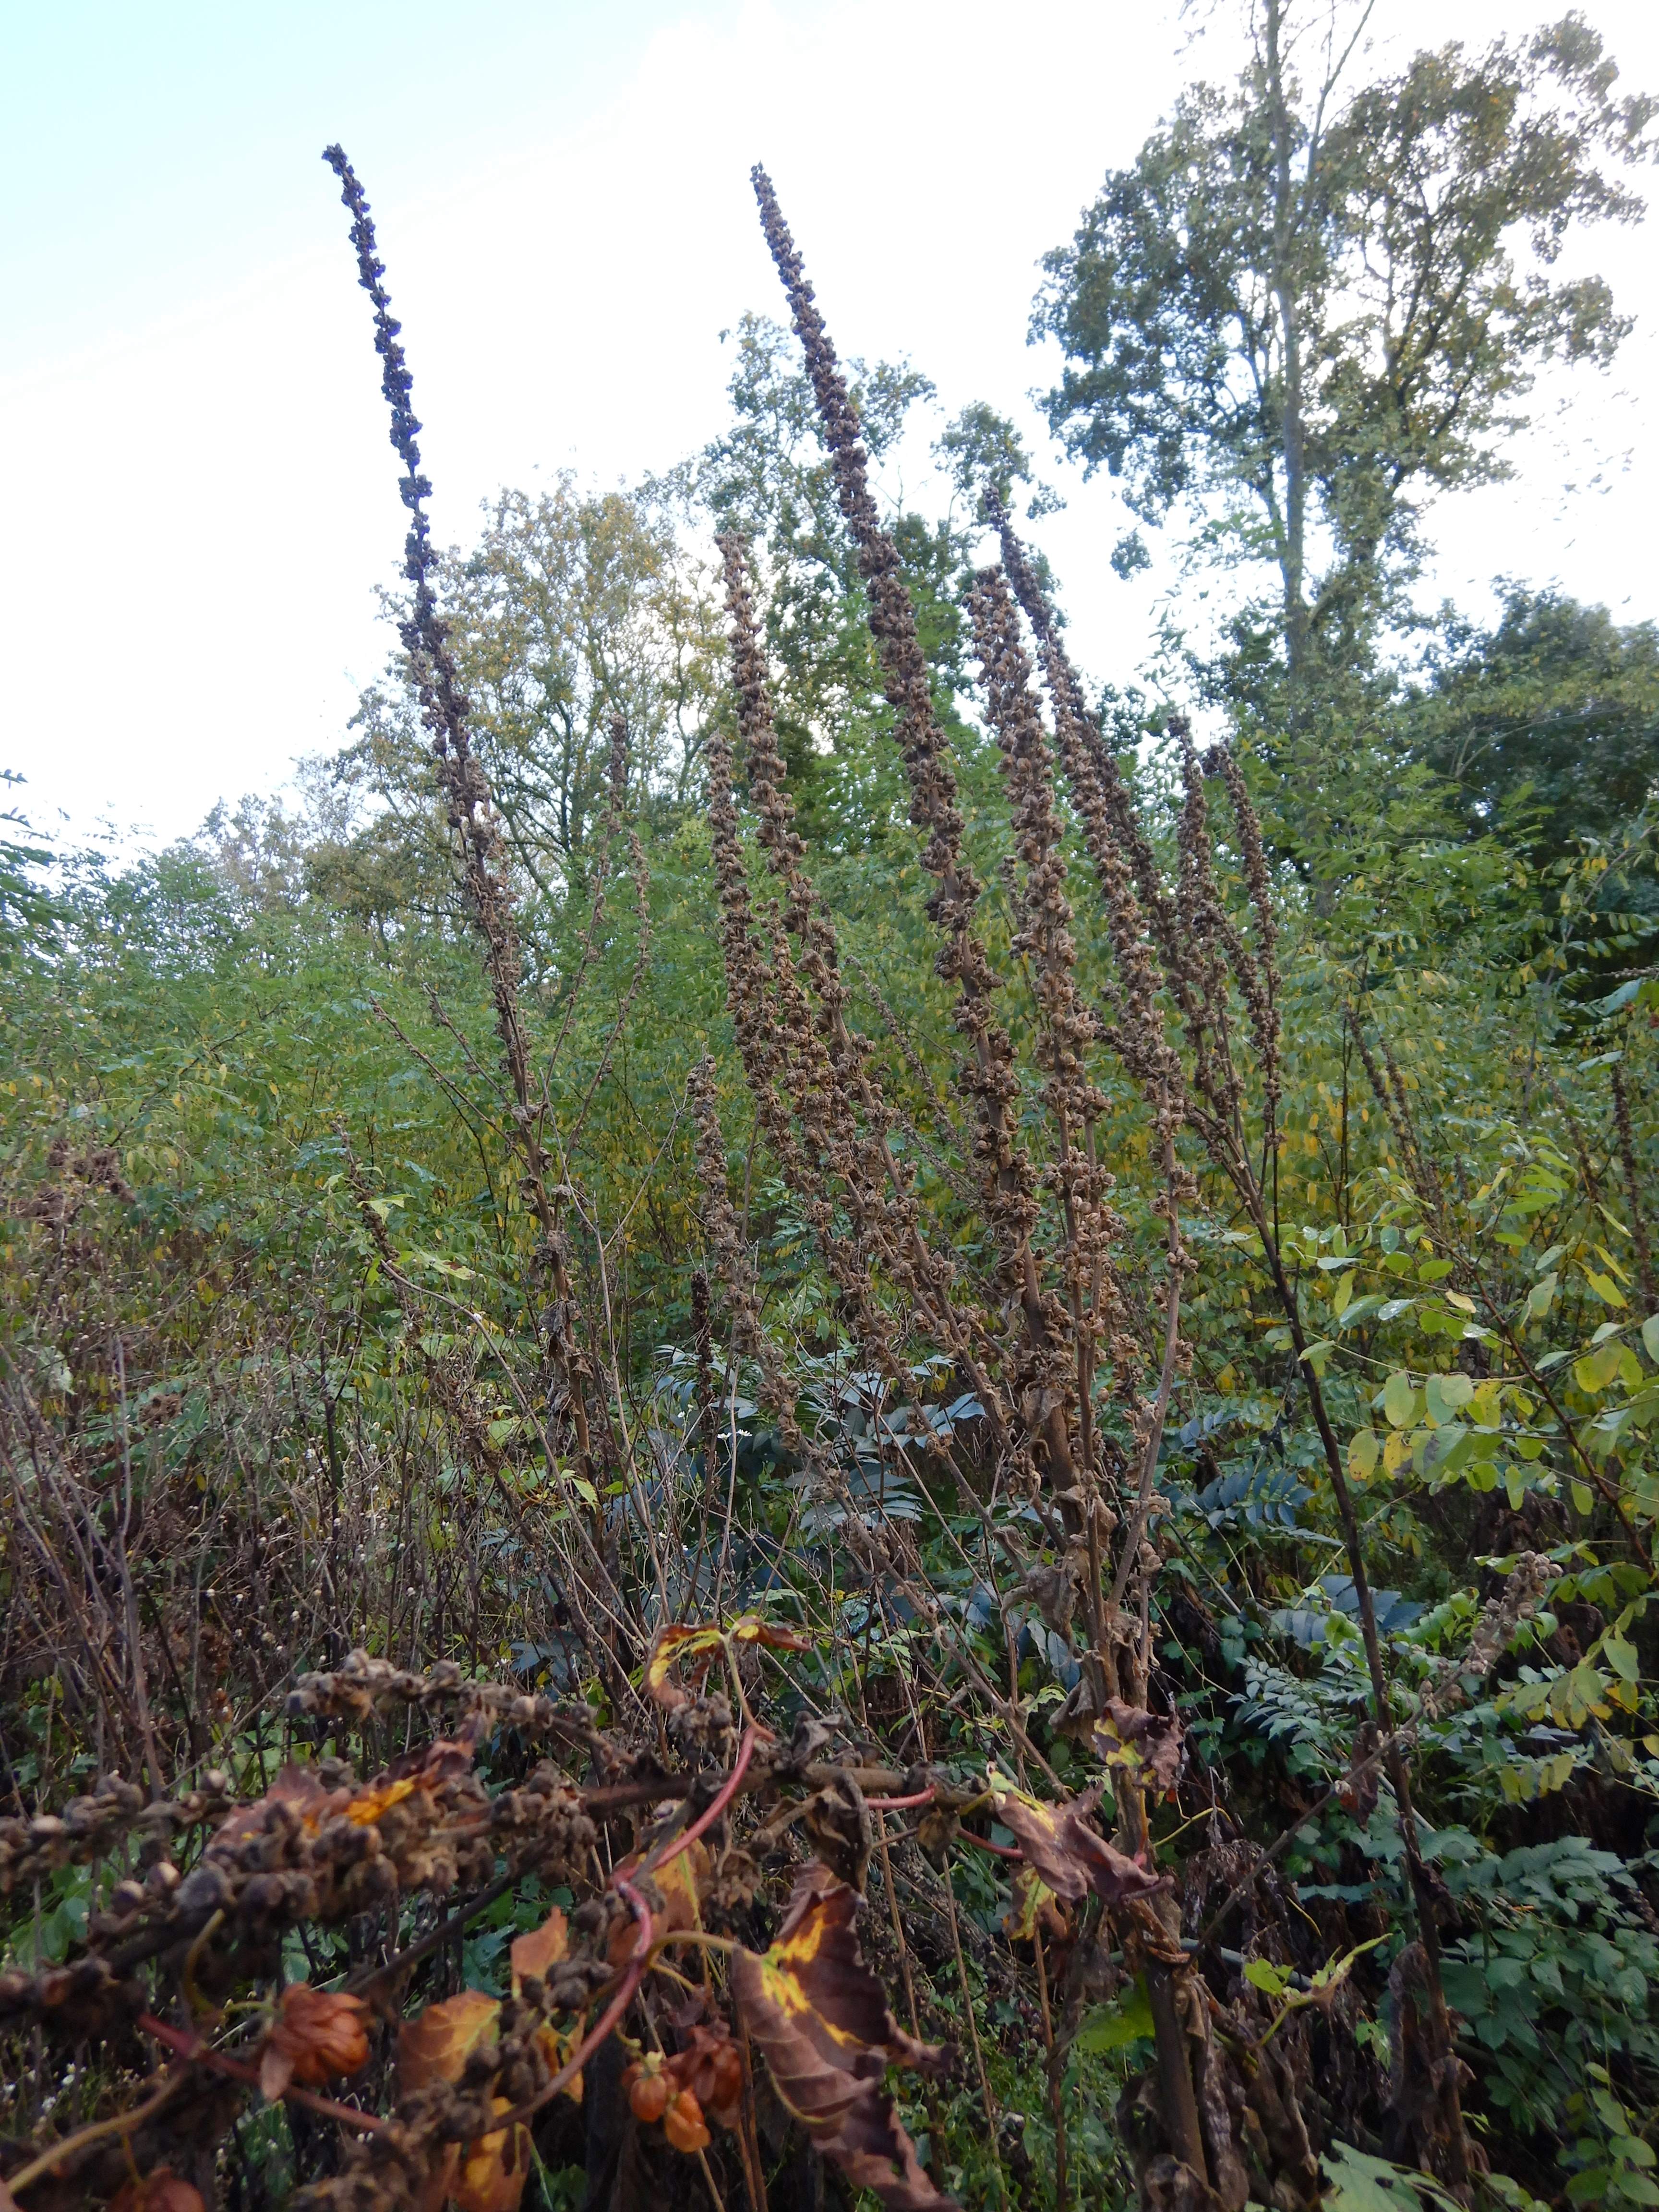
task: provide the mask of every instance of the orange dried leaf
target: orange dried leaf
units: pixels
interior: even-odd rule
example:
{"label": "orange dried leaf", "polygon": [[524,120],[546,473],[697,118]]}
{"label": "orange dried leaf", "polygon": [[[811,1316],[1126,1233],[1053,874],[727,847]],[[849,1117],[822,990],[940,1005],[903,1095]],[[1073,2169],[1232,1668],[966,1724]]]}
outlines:
{"label": "orange dried leaf", "polygon": [[356,1826],[372,1826],[391,1807],[412,1795],[418,1784],[414,1777],[405,1777],[380,1783],[352,1797],[344,1808],[344,1817]]}
{"label": "orange dried leaf", "polygon": [[657,1935],[701,1928],[701,1900],[709,1889],[713,1877],[710,1854],[700,1838],[694,1841],[651,1877],[665,1899],[663,1913],[655,1917]]}
{"label": "orange dried leaf", "polygon": [[473,2051],[487,2038],[494,2037],[500,2002],[478,1990],[468,1990],[431,2006],[402,2028],[398,2039],[398,2068],[400,2091],[405,2094],[436,2081],[456,2082]]}
{"label": "orange dried leaf", "polygon": [[862,1960],[853,1925],[862,1900],[816,1863],[799,1876],[778,1940],[763,1957],[740,1948],[731,1954],[731,1986],[747,2033],[763,2051],[782,2101],[801,2120],[814,2142],[857,2186],[872,2189],[892,2212],[955,2212],[922,2168],[881,2081],[889,2058],[937,2071],[948,2063],[945,2052],[920,2045],[896,2027],[878,1983]]}
{"label": "orange dried leaf", "polygon": [[[574,2054],[582,2038],[582,2023],[579,2021],[562,2033],[546,2024],[537,2029],[536,2037],[551,2075],[559,2073]],[[584,2075],[579,2071],[564,2087],[560,2094],[579,2105],[584,2100]]]}
{"label": "orange dried leaf", "polygon": [[518,1995],[522,1980],[527,1977],[544,1978],[549,1967],[565,1960],[568,1953],[568,1926],[562,1910],[555,1905],[539,1929],[518,1935],[510,1946],[510,1955],[513,1992]]}
{"label": "orange dried leaf", "polygon": [[[532,2153],[529,2129],[520,2124],[510,2129],[495,2130],[466,2146],[451,2191],[459,2212],[515,2212],[530,2172]],[[492,2099],[492,2110],[500,2114],[511,2109],[507,2099]]]}
{"label": "orange dried leaf", "polygon": [[672,1678],[672,1669],[683,1660],[702,1660],[703,1673],[711,1656],[725,1646],[725,1633],[714,1624],[692,1625],[682,1624],[665,1626],[659,1632],[646,1668],[646,1686],[650,1696],[666,1710],[676,1711],[690,1702],[687,1692]]}

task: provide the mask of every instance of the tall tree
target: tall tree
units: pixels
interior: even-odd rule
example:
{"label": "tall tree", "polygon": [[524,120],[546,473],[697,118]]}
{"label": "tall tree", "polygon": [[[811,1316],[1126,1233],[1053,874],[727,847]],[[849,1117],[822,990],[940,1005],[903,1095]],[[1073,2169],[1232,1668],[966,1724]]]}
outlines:
{"label": "tall tree", "polygon": [[1138,518],[1158,525],[1184,504],[1202,516],[1201,555],[1267,562],[1274,573],[1273,647],[1253,674],[1274,719],[1302,728],[1344,673],[1363,666],[1378,623],[1422,556],[1422,513],[1437,494],[1506,475],[1505,440],[1518,428],[1540,366],[1553,360],[1605,365],[1628,328],[1601,278],[1560,274],[1557,258],[1576,224],[1637,217],[1644,206],[1615,172],[1650,155],[1654,101],[1613,96],[1617,72],[1595,33],[1576,13],[1526,39],[1419,53],[1397,74],[1360,82],[1356,64],[1372,8],[1251,0],[1249,64],[1232,88],[1194,85],[1127,167],[1111,172],[1071,243],[1050,253],[1033,331],[1058,339],[1066,362],[1046,405],[1052,427],[1087,469],[1108,468]]}
{"label": "tall tree", "polygon": [[1431,659],[1428,683],[1407,702],[1405,722],[1415,750],[1455,785],[1460,808],[1471,831],[1505,828],[1542,864],[1561,860],[1583,842],[1616,849],[1640,824],[1659,792],[1659,629],[1650,622],[1621,629],[1604,608],[1584,605],[1556,592],[1510,588],[1498,623],[1486,629],[1456,625]]}
{"label": "tall tree", "polygon": [[[471,703],[473,734],[516,865],[543,901],[556,904],[583,872],[584,854],[604,805],[611,717],[620,713],[629,731],[631,783],[636,798],[685,799],[696,782],[720,643],[696,556],[678,536],[652,487],[585,496],[567,471],[544,492],[503,491],[490,508],[477,545],[442,555],[435,566],[459,675]],[[393,664],[393,686],[368,693],[356,719],[363,734],[337,763],[337,775],[375,805],[353,849],[375,885],[389,833],[381,807],[398,818],[392,848],[407,853],[431,842],[437,794],[406,657]]]}

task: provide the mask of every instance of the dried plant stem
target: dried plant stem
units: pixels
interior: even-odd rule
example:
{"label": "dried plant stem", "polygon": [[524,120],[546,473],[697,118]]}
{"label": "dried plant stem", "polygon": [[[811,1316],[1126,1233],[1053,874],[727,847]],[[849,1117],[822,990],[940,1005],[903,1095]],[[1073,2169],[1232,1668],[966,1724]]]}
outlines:
{"label": "dried plant stem", "polygon": [[1034,1929],[1034,1945],[1039,1996],[1048,2063],[1048,2082],[1055,2143],[1055,2166],[1054,2212],[1068,2212],[1068,2157],[1063,2092],[1065,2048],[1057,2038],[1051,2008],[1048,1982],[1041,1926]]}
{"label": "dried plant stem", "polygon": [[1642,1202],[1639,1169],[1622,1064],[1615,1060],[1609,1070],[1621,1169],[1631,1218],[1631,1228],[1638,1264],[1638,1280],[1650,1313],[1659,1311],[1659,1281],[1656,1279],[1648,1227]]}
{"label": "dried plant stem", "polygon": [[[765,233],[802,343],[843,516],[854,541],[868,599],[870,621],[910,792],[909,818],[924,840],[921,863],[936,882],[927,911],[943,939],[936,970],[956,991],[956,1024],[971,1054],[957,1080],[975,1105],[978,1125],[975,1149],[988,1224],[999,1240],[1005,1281],[1018,1308],[1034,1358],[1042,1365],[1053,1349],[1052,1319],[1030,1239],[1036,1212],[1030,1166],[1019,1141],[1013,1107],[1019,1091],[1010,1038],[992,1012],[996,980],[973,923],[981,889],[967,860],[950,747],[934,710],[928,673],[896,545],[881,523],[870,487],[858,415],[769,179],[759,165],[750,173]],[[1039,1390],[1032,1399],[1027,1431],[1044,1448],[1047,1478],[1058,1492],[1073,1488],[1076,1480],[1065,1406]]]}
{"label": "dried plant stem", "polygon": [[413,599],[398,630],[412,670],[453,834],[457,842],[469,912],[480,939],[513,1104],[512,1136],[523,1172],[523,1188],[538,1223],[541,1257],[553,1294],[548,1321],[550,1354],[563,1389],[578,1458],[590,1481],[594,1471],[586,1394],[591,1377],[588,1361],[578,1341],[574,1296],[552,1190],[553,1179],[544,1139],[546,1100],[532,1081],[529,1044],[519,993],[520,958],[512,896],[500,866],[500,832],[484,774],[471,749],[469,708],[432,586],[435,557],[425,504],[432,488],[421,466],[410,375],[389,301],[366,195],[343,149],[337,143],[323,155],[340,181],[363,286],[374,309],[375,344],[383,363],[382,386],[392,415],[391,440],[404,466],[399,491],[410,517],[404,562]]}
{"label": "dried plant stem", "polygon": [[998,2111],[988,2080],[960,1935],[957,1911],[948,1865],[940,1879],[954,1955],[975,2062],[975,2071],[988,2123],[988,2141],[997,2179],[1000,2200],[1006,2205],[1009,2200],[998,2139]]}
{"label": "dried plant stem", "polygon": [[188,2078],[187,2066],[164,2075],[152,2093],[136,2106],[103,2120],[86,2125],[5,2178],[3,2185],[14,2197],[39,2179],[49,2175],[56,2179],[64,2162],[99,2142],[133,2133],[163,2106]]}

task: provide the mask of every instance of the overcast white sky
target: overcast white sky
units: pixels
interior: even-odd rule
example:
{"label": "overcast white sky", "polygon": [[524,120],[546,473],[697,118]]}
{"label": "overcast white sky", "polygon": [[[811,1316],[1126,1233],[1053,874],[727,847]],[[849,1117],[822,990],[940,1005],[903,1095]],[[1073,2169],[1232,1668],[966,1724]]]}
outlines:
{"label": "overcast white sky", "polygon": [[[731,355],[720,338],[746,307],[781,313],[746,179],[754,159],[769,164],[842,352],[909,358],[934,378],[947,411],[980,397],[1024,420],[1068,507],[1042,526],[1091,675],[1132,678],[1169,572],[1123,585],[1106,564],[1126,518],[1105,479],[1085,484],[1048,451],[1027,397],[1051,372],[1024,337],[1039,255],[1068,235],[1107,167],[1127,161],[1185,76],[1223,73],[1229,56],[1171,5],[1054,0],[501,0],[465,9],[422,0],[12,3],[0,12],[0,592],[8,642],[1,762],[26,774],[30,814],[79,835],[100,820],[164,838],[191,830],[218,797],[279,789],[296,757],[335,744],[388,648],[374,588],[395,572],[404,530],[368,320],[323,143],[341,138],[367,183],[410,352],[441,538],[470,536],[482,498],[568,465],[600,484],[670,465],[719,429]],[[1635,620],[1659,611],[1649,548],[1659,486],[1659,283],[1650,231],[1600,237],[1590,256],[1640,321],[1614,373],[1547,393],[1517,482],[1441,508],[1439,585],[1473,605],[1494,573],[1559,584]],[[1376,23],[1390,49],[1523,27],[1553,11],[1490,0],[1380,0]],[[1647,0],[1584,0],[1632,88],[1659,88],[1659,11]]]}

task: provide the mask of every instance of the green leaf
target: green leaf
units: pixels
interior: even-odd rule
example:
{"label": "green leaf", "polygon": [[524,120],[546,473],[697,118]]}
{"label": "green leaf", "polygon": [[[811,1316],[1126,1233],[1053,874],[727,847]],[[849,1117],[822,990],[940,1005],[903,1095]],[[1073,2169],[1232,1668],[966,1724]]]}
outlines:
{"label": "green leaf", "polygon": [[1586,1395],[1594,1395],[1607,1387],[1619,1373],[1624,1356],[1624,1347],[1615,1336],[1575,1362],[1572,1370],[1574,1382]]}
{"label": "green leaf", "polygon": [[1437,1426],[1443,1425],[1453,1419],[1457,1412],[1468,1404],[1474,1395],[1474,1383],[1470,1377],[1460,1372],[1429,1375],[1424,1388],[1428,1419]]}
{"label": "green leaf", "polygon": [[1292,1970],[1278,1966],[1265,1960],[1256,1959],[1248,1961],[1243,1967],[1243,1977],[1250,1984],[1270,1996],[1278,1998],[1290,1984]]}
{"label": "green leaf", "polygon": [[1644,1346],[1651,1359],[1659,1364],[1659,1315],[1654,1315],[1644,1321],[1640,1328]]}
{"label": "green leaf", "polygon": [[1407,1373],[1397,1370],[1389,1377],[1383,1391],[1383,1410],[1391,1425],[1396,1428],[1405,1427],[1412,1421],[1416,1409],[1417,1395]]}
{"label": "green leaf", "polygon": [[1352,1439],[1349,1449],[1349,1459],[1351,1468],[1361,1480],[1368,1480],[1376,1467],[1380,1455],[1380,1445],[1375,1432],[1368,1427],[1357,1431]]}
{"label": "green leaf", "polygon": [[1627,1304],[1626,1297],[1608,1275],[1586,1268],[1585,1279],[1595,1293],[1605,1304],[1616,1309],[1625,1308]]}
{"label": "green leaf", "polygon": [[1076,2050],[1091,2056],[1119,2049],[1137,2041],[1152,2039],[1156,2032],[1143,1977],[1137,1978],[1130,1993],[1115,2006],[1097,2008],[1087,2014],[1073,2042]]}
{"label": "green leaf", "polygon": [[1639,1659],[1635,1647],[1624,1638],[1610,1632],[1602,1639],[1601,1650],[1608,1664],[1625,1680],[1634,1683],[1639,1679]]}
{"label": "green leaf", "polygon": [[1362,2153],[1343,2143],[1333,2142],[1322,2154],[1322,2161],[1330,2182],[1321,2200],[1323,2212],[1449,2212],[1457,2202],[1431,2177],[1417,2170],[1403,2168]]}

